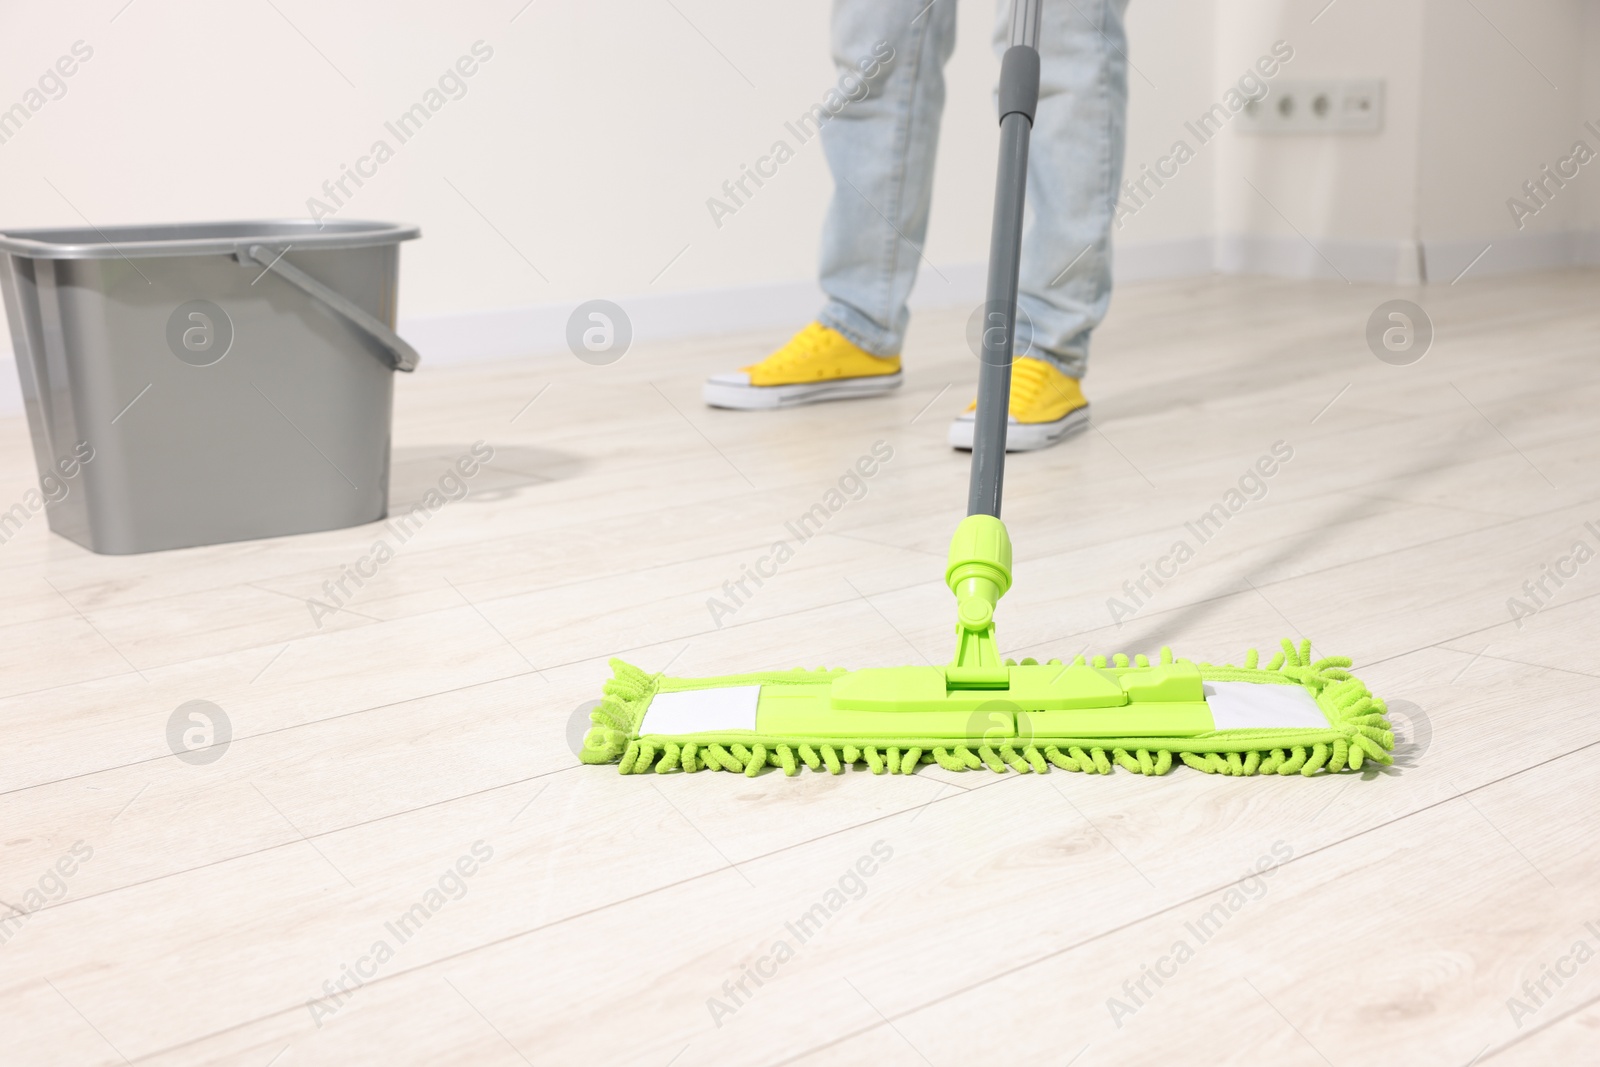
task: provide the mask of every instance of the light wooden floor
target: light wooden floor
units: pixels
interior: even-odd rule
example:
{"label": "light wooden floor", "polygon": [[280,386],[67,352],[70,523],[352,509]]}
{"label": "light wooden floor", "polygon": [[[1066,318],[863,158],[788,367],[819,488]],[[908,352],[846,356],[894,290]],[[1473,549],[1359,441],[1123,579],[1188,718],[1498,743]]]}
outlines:
{"label": "light wooden floor", "polygon": [[[1596,273],[1434,286],[1417,293],[1438,327],[1433,351],[1409,368],[1380,364],[1361,339],[1368,314],[1391,289],[1259,280],[1196,280],[1120,290],[1087,381],[1097,425],[1064,447],[1011,460],[1006,515],[1017,547],[1017,584],[1000,609],[1002,648],[1018,656],[1159,648],[1220,661],[1304,633],[1322,654],[1351,654],[1369,685],[1404,712],[1397,768],[1321,779],[978,774],[628,777],[575,764],[566,739],[573,710],[598,694],[609,655],[687,675],[772,667],[943,661],[953,638],[941,556],[965,501],[966,462],[942,442],[975,377],[956,312],[916,320],[903,396],[756,416],[700,407],[698,379],[780,339],[775,334],[637,350],[610,368],[563,360],[424,370],[399,388],[393,500],[416,501],[474,441],[490,443],[497,459],[319,629],[304,602],[370,549],[381,527],[134,557],[97,557],[47,533],[41,516],[2,547],[0,898],[25,910],[0,947],[1,1058],[8,1064],[781,1064],[1537,1064],[1594,1062],[1600,1042],[1600,963],[1568,957],[1579,940],[1600,951],[1599,561],[1585,562],[1537,615],[1514,625],[1506,603],[1580,542],[1600,542],[1600,438],[1596,434]],[[1278,440],[1294,457],[1135,617],[1113,626],[1106,604]],[[880,439],[894,458],[719,630],[706,606]],[[191,766],[168,751],[167,719],[194,698],[224,709],[234,740],[215,763]],[[0,420],[0,507],[21,497],[33,479],[24,423]],[[341,1005],[311,1002],[382,940],[394,951]],[[493,855],[439,898],[427,894],[476,844]],[[786,927],[820,902],[830,918],[804,944]],[[420,902],[430,918],[402,944],[388,926]],[[774,971],[776,943],[798,946]]]}

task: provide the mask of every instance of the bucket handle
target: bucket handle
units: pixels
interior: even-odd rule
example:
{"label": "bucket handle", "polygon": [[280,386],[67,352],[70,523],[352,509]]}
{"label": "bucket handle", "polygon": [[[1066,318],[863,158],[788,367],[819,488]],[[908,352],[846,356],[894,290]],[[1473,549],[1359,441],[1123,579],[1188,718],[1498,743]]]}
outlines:
{"label": "bucket handle", "polygon": [[239,254],[264,267],[334,311],[379,344],[385,351],[394,370],[412,372],[420,361],[415,349],[387,326],[345,297],[286,261],[282,252],[276,253],[262,245],[251,245]]}

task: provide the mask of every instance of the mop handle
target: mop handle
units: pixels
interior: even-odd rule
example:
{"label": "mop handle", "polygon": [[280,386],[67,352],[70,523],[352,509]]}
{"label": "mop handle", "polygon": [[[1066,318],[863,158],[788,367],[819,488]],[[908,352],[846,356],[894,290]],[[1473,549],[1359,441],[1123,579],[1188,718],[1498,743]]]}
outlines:
{"label": "mop handle", "polygon": [[968,514],[999,517],[1002,495],[1029,140],[1039,89],[1040,63],[1037,48],[1042,0],[1013,0],[1011,45],[1003,55],[998,94],[1001,140],[989,260],[969,494]]}

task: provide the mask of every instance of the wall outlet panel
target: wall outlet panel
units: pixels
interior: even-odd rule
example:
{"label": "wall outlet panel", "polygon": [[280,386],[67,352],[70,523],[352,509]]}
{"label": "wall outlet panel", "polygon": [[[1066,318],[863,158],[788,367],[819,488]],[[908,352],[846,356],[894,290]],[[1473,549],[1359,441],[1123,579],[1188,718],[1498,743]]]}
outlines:
{"label": "wall outlet panel", "polygon": [[1384,82],[1380,79],[1307,79],[1303,80],[1283,80],[1271,83],[1265,96],[1249,102],[1238,117],[1237,128],[1240,132],[1255,134],[1377,134],[1382,128]]}

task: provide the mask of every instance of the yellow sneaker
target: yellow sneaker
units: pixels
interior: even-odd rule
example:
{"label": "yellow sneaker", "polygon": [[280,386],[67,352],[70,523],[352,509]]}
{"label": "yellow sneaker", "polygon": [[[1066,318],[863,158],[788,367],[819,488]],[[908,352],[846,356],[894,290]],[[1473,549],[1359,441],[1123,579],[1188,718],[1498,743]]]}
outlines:
{"label": "yellow sneaker", "polygon": [[901,386],[900,356],[876,357],[854,344],[837,331],[814,321],[796,334],[789,342],[760,362],[731,373],[712,375],[703,386],[703,401],[710,406],[743,410],[770,409],[828,400],[881,395]]}
{"label": "yellow sneaker", "polygon": [[[1029,357],[1020,357],[1013,361],[1007,433],[1007,452],[1027,451],[1046,447],[1088,426],[1089,405],[1080,388],[1079,380],[1067,376],[1046,361]],[[971,450],[974,438],[976,401],[951,423],[948,440],[951,446],[961,450]]]}

